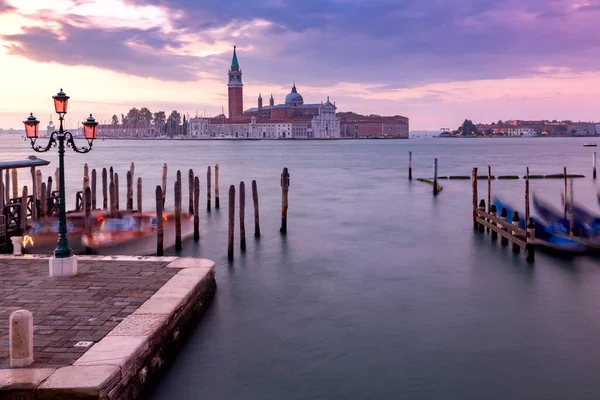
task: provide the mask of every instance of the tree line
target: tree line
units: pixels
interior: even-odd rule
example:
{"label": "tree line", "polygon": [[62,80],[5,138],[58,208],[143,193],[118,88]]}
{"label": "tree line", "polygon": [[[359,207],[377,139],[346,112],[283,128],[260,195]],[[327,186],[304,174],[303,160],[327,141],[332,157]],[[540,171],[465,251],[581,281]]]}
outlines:
{"label": "tree line", "polygon": [[167,118],[165,111],[160,111],[152,113],[147,107],[138,108],[134,107],[129,110],[127,114],[121,114],[120,121],[118,115],[113,115],[111,121],[112,125],[119,125],[120,122],[123,125],[133,125],[135,126],[152,125],[164,133],[171,136],[178,135],[187,135],[188,123],[186,117],[174,109]]}

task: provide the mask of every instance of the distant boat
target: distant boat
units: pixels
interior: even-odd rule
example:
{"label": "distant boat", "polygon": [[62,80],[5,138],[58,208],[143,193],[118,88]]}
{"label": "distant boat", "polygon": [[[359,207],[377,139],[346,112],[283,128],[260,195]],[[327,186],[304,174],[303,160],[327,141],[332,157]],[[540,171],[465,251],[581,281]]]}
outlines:
{"label": "distant boat", "polygon": [[583,146],[586,147],[597,147],[597,144],[595,143],[584,143]]}

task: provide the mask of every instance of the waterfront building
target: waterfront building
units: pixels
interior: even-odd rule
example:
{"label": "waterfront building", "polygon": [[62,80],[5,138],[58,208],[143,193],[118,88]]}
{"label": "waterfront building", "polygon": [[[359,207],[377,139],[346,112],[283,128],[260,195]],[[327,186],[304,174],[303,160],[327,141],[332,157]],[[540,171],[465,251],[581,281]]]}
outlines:
{"label": "waterfront building", "polygon": [[98,133],[99,137],[108,138],[148,138],[160,136],[160,129],[151,124],[102,124],[98,126]]}
{"label": "waterfront building", "polygon": [[345,113],[341,120],[341,137],[346,138],[407,138],[409,134],[409,123],[408,118],[401,116],[393,116],[387,117],[375,115],[371,116],[364,116],[352,113]]}

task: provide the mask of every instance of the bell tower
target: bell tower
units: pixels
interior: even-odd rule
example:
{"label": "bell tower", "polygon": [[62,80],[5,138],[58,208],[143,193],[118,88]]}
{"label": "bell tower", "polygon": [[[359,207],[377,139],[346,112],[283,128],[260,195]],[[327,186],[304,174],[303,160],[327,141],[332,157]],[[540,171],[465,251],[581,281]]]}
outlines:
{"label": "bell tower", "polygon": [[243,116],[243,93],[242,72],[239,66],[236,51],[236,46],[234,46],[233,56],[231,66],[228,72],[228,110],[230,119],[236,117]]}

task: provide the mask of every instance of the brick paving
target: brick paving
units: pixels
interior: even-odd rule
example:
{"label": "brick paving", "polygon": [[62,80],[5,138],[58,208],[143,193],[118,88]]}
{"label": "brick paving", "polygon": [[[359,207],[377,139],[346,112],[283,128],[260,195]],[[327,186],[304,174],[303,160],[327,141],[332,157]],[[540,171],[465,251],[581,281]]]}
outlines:
{"label": "brick paving", "polygon": [[34,331],[34,364],[30,367],[58,367],[70,365],[91,347],[73,347],[78,341],[98,342],[116,326],[119,322],[137,309],[179,271],[175,269],[166,268],[167,262],[131,261],[78,261],[79,275],[72,277],[52,278],[48,276],[48,259],[0,259],[0,368],[9,367],[9,314],[16,310],[25,308],[33,313]]}

